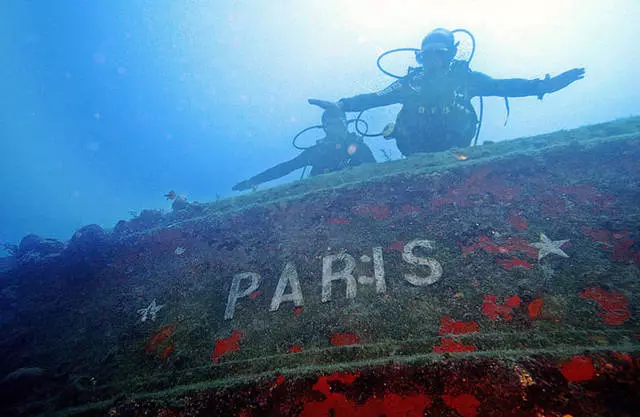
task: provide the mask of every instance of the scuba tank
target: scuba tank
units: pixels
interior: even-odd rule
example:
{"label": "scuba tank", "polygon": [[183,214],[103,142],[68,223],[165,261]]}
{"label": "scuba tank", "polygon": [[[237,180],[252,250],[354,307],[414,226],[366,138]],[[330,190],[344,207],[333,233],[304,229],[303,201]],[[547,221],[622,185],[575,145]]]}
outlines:
{"label": "scuba tank", "polygon": [[[451,30],[451,34],[461,33],[466,35],[470,41],[470,49],[467,53],[468,48],[460,48],[461,41],[455,42],[455,54],[452,59],[458,58],[457,61],[465,61],[468,68],[475,54],[476,48],[476,43],[475,38],[472,33],[465,29],[460,29]],[[383,68],[382,63],[382,59],[387,56],[395,53],[404,52],[413,52],[419,64],[421,61],[419,54],[421,50],[417,48],[395,48],[387,51],[378,56],[376,63],[378,69],[386,75],[398,79],[411,75],[418,71],[421,71],[421,68],[409,67],[407,75],[403,76],[397,75]],[[395,127],[395,123],[390,123],[385,126],[381,132],[369,134],[366,132],[361,132],[358,128],[358,122],[362,121],[362,116],[365,111],[361,111],[357,116],[355,126],[357,133],[364,137],[376,137],[381,136],[387,139],[391,139]],[[477,143],[483,119],[483,97],[480,97],[480,106],[476,134],[473,141],[474,147]],[[509,109],[508,102],[505,97],[507,108],[507,119]]]}

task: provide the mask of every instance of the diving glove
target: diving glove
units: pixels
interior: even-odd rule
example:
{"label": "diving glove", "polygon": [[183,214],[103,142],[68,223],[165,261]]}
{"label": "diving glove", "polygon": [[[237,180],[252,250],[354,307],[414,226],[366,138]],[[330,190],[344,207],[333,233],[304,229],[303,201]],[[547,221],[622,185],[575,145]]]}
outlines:
{"label": "diving glove", "polygon": [[574,68],[554,77],[550,77],[548,73],[542,83],[542,89],[541,93],[537,98],[542,99],[543,95],[548,93],[552,93],[564,88],[576,81],[584,78],[585,70],[584,68]]}
{"label": "diving glove", "polygon": [[341,102],[333,102],[324,100],[314,99],[308,99],[308,103],[312,105],[314,105],[320,107],[325,110],[334,109],[342,110],[340,103]]}

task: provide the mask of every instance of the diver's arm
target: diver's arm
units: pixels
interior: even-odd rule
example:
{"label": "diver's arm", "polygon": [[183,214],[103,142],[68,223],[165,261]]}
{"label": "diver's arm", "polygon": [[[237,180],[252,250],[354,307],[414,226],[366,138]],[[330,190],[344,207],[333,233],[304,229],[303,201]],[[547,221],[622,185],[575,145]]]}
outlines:
{"label": "diver's arm", "polygon": [[297,169],[307,166],[311,164],[309,150],[305,150],[296,157],[288,161],[279,164],[262,172],[262,173],[256,175],[247,180],[240,182],[233,187],[233,190],[239,191],[248,189],[258,185],[284,176],[292,172]]}
{"label": "diver's arm", "polygon": [[577,68],[565,72],[555,77],[547,77],[543,79],[532,79],[534,80],[516,78],[508,79],[494,79],[485,74],[478,72],[471,73],[471,96],[478,96],[518,97],[535,96],[541,99],[546,94],[555,92],[584,77],[584,68]]}
{"label": "diver's arm", "polygon": [[393,83],[386,88],[378,92],[358,95],[348,98],[343,98],[336,102],[314,99],[308,99],[309,104],[318,106],[326,110],[333,107],[345,112],[358,112],[372,108],[385,106],[401,102],[405,93],[405,81],[401,79]]}
{"label": "diver's arm", "polygon": [[347,98],[340,99],[337,103],[339,108],[345,112],[358,112],[377,107],[385,106],[402,102],[406,88],[403,80],[398,80],[393,83],[384,89],[375,93],[362,94]]}

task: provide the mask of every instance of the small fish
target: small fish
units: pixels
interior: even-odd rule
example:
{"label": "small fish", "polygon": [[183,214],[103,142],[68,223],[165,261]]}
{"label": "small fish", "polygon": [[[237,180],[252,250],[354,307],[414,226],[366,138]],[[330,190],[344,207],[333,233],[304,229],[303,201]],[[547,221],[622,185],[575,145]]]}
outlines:
{"label": "small fish", "polygon": [[463,161],[468,159],[469,158],[465,155],[461,153],[457,152],[454,152],[452,153],[455,158],[459,160],[463,160]]}
{"label": "small fish", "polygon": [[163,196],[167,198],[167,200],[173,200],[175,199],[177,195],[175,191],[173,189]]}

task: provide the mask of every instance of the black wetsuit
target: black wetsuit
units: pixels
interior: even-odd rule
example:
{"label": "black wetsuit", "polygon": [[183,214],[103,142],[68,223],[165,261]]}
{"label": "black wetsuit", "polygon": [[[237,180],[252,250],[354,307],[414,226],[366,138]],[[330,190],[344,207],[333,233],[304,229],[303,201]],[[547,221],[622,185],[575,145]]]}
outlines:
{"label": "black wetsuit", "polygon": [[454,147],[468,147],[475,134],[477,126],[477,117],[470,100],[477,96],[520,97],[531,96],[542,96],[543,80],[511,79],[494,79],[480,72],[471,71],[465,61],[453,61],[448,72],[437,78],[425,76],[423,68],[411,69],[408,74],[383,90],[376,93],[364,94],[339,100],[341,110],[348,112],[357,112],[372,108],[399,103],[403,105],[397,117],[396,125],[392,137],[396,138],[398,149],[405,155],[421,152],[434,152],[441,151]]}
{"label": "black wetsuit", "polygon": [[284,176],[297,169],[308,166],[312,167],[310,174],[312,176],[340,170],[351,166],[355,166],[367,163],[375,163],[376,161],[370,149],[358,136],[349,133],[345,138],[339,139],[334,139],[326,138],[320,141],[315,145],[303,151],[296,157],[288,161],[279,164],[247,180],[253,184],[260,184]]}

